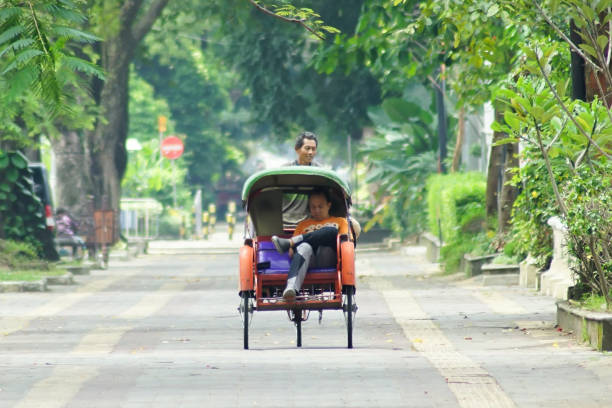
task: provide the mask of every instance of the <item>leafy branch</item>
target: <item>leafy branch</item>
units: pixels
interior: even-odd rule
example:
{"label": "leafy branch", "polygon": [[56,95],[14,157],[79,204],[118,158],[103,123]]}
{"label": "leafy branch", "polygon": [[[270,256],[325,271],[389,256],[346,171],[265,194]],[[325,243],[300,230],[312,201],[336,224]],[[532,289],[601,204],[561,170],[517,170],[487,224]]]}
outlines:
{"label": "leafy branch", "polygon": [[271,10],[257,0],[248,0],[254,7],[265,14],[272,16],[286,22],[291,23],[298,24],[321,40],[325,40],[326,36],[324,32],[335,34],[339,33],[340,31],[334,27],[325,25],[319,14],[308,8],[297,8],[291,5],[273,6],[275,10]]}

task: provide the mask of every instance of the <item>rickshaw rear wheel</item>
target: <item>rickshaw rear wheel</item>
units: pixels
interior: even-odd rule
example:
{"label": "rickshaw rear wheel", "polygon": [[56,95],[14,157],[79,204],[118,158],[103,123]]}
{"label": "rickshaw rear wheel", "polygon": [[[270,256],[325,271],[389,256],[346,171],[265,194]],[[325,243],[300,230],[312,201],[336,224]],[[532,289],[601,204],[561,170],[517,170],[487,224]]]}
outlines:
{"label": "rickshaw rear wheel", "polygon": [[347,348],[352,349],[353,347],[353,318],[356,307],[354,304],[354,287],[347,287],[346,294],[345,303],[343,306],[343,311],[345,315],[346,324],[347,328]]}
{"label": "rickshaw rear wheel", "polygon": [[243,334],[244,348],[245,350],[249,348],[249,340],[248,336],[249,322],[249,309],[250,295],[248,291],[242,291],[242,303],[241,307],[243,312]]}

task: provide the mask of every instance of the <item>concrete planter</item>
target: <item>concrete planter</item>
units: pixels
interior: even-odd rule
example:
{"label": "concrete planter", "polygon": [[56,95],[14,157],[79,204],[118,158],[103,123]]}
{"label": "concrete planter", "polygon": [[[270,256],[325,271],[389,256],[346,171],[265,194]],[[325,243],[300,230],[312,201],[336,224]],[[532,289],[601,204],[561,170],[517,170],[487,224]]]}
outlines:
{"label": "concrete planter", "polygon": [[90,267],[81,265],[76,265],[72,266],[61,266],[61,268],[65,269],[65,270],[73,275],[86,275],[90,274]]}
{"label": "concrete planter", "polygon": [[514,274],[519,275],[519,264],[495,264],[491,263],[482,266],[481,270],[482,274],[495,275],[510,274]]}
{"label": "concrete planter", "polygon": [[485,286],[501,285],[506,286],[513,286],[519,284],[519,265],[515,264],[496,264],[490,263],[482,266],[481,271],[481,284]]}
{"label": "concrete planter", "polygon": [[0,282],[0,292],[42,292],[47,290],[47,278],[44,278],[38,281],[24,281],[4,282]]}
{"label": "concrete planter", "polygon": [[559,301],[557,304],[557,324],[565,331],[573,331],[576,338],[579,343],[585,343],[600,351],[608,351],[612,350],[612,313],[596,312],[580,309],[571,305],[566,301]]}
{"label": "concrete planter", "polygon": [[390,237],[392,232],[388,229],[373,227],[366,232],[362,232],[359,237],[359,243],[365,243],[363,244],[374,243],[382,243],[386,239]]}
{"label": "concrete planter", "polygon": [[431,262],[438,262],[440,258],[440,252],[442,245],[437,237],[429,232],[423,232],[419,237],[418,241],[419,245],[426,246],[426,255],[427,259]]}
{"label": "concrete planter", "polygon": [[540,274],[540,291],[544,294],[552,296],[562,300],[566,300],[568,287],[575,285],[574,277],[569,267],[569,255],[567,251],[567,229],[563,224],[559,217],[551,217],[547,222],[553,230],[553,239],[554,243],[553,254],[553,258],[549,270]]}
{"label": "concrete planter", "polygon": [[536,267],[535,260],[530,256],[529,256],[519,264],[520,270],[520,277],[519,282],[520,286],[528,288],[534,288],[539,289],[539,279],[541,272],[537,266]]}
{"label": "concrete planter", "polygon": [[482,267],[487,264],[493,261],[499,254],[489,254],[481,256],[473,256],[469,254],[465,254],[462,261],[462,269],[468,277],[474,276],[478,275],[482,273]]}
{"label": "concrete planter", "polygon": [[50,285],[69,285],[74,284],[73,274],[71,272],[67,272],[66,274],[59,276],[51,276],[47,277],[47,284]]}

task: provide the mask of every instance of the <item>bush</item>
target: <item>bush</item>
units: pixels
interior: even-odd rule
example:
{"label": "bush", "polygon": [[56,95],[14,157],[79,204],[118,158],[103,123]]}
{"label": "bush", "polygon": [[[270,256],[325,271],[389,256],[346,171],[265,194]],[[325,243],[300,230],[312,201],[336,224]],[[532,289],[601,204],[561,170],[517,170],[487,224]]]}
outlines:
{"label": "bush", "polygon": [[31,243],[36,249],[39,257],[56,261],[59,257],[53,245],[53,239],[51,231],[47,230],[41,201],[34,192],[31,172],[29,168],[27,159],[19,152],[7,152],[0,150],[0,238]]}
{"label": "bush", "polygon": [[[553,243],[552,238],[552,230],[547,224],[548,219],[560,213],[558,208],[544,162],[539,152],[530,146],[526,146],[521,154],[523,165],[516,172],[511,182],[520,189],[520,193],[514,203],[512,213],[511,228],[504,251],[508,255],[523,258],[531,254],[539,268],[545,268],[549,263],[552,256]],[[552,160],[552,168],[558,183],[563,185],[569,177],[568,170],[562,158]]]}
{"label": "bush", "polygon": [[184,211],[175,209],[167,209],[161,216],[159,220],[159,236],[161,237],[177,239],[183,238],[186,231],[190,231],[189,220],[189,214]]}
{"label": "bush", "polygon": [[441,234],[445,246],[441,249],[441,257],[447,272],[454,272],[459,266],[465,253],[484,252],[489,244],[489,239],[486,233],[487,226],[485,204],[486,181],[483,174],[477,173],[454,173],[446,175],[435,175],[430,177],[427,182],[428,225],[431,232],[438,236]]}
{"label": "bush", "polygon": [[38,259],[37,249],[31,244],[24,242],[20,242],[9,240],[0,240],[0,268],[4,267],[15,268],[24,263],[29,263],[34,260]]}
{"label": "bush", "polygon": [[431,232],[437,236],[441,234],[444,242],[451,242],[464,233],[476,233],[485,229],[486,223],[485,199],[486,183],[484,176],[480,173],[469,172],[471,173],[456,173],[444,175],[432,175],[427,181],[427,187],[428,225]]}

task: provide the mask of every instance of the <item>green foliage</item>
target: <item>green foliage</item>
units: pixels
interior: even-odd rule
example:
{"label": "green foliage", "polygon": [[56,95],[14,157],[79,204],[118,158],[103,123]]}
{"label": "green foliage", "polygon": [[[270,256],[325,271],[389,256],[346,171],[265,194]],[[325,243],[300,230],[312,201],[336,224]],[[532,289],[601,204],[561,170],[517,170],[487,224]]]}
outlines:
{"label": "green foliage", "polygon": [[0,238],[28,243],[36,247],[39,256],[53,260],[57,258],[57,252],[49,244],[51,240],[45,224],[42,202],[34,193],[31,172],[28,167],[27,159],[19,152],[7,152],[0,150]]}
{"label": "green foliage", "polygon": [[132,198],[154,198],[165,206],[173,206],[173,184],[177,184],[177,204],[183,206],[190,206],[190,193],[184,181],[187,172],[184,159],[182,157],[173,161],[159,157],[159,141],[155,139],[148,142],[141,142],[142,149],[129,153],[128,165],[122,183],[122,196]]}
{"label": "green foliage", "polygon": [[[86,54],[79,51],[99,38],[79,29],[85,20],[78,5],[70,1],[60,0],[22,2],[6,0],[0,9],[0,72],[0,145],[10,150],[32,146],[41,133],[57,135],[56,127],[59,122],[65,127],[77,125],[91,126],[93,114],[89,111],[88,90],[83,84],[83,76],[93,76],[103,79],[104,75],[100,69],[84,58]],[[79,47],[72,47],[77,42]]]}
{"label": "green foliage", "polygon": [[[541,235],[533,232],[553,211],[559,215],[567,228],[569,249],[578,261],[573,267],[581,283],[591,288],[594,293],[603,293],[607,298],[612,276],[612,248],[610,244],[612,237],[612,216],[609,210],[612,198],[609,176],[611,169],[612,118],[606,101],[601,101],[596,98],[591,102],[572,100],[565,96],[565,83],[556,78],[551,68],[555,63],[558,47],[555,43],[543,44],[536,42],[524,46],[525,59],[523,73],[516,81],[500,93],[512,109],[506,113],[503,124],[495,124],[496,128],[510,134],[507,143],[521,139],[528,147],[524,150],[528,163],[514,180],[525,186],[521,199],[517,200],[515,228],[517,236],[514,240],[525,241],[531,233],[541,239]],[[542,254],[545,250],[539,241],[533,250]],[[602,65],[609,75],[609,69],[605,60]],[[532,250],[528,245],[518,244],[524,249]],[[531,211],[531,217],[525,215],[526,209]]]}
{"label": "green foliage", "polygon": [[[253,9],[247,13],[243,7],[237,7],[238,1],[225,1],[220,8],[222,18],[236,22],[218,28],[214,34],[224,46],[209,45],[218,49],[216,54],[229,63],[239,75],[238,89],[243,91],[241,102],[252,112],[251,119],[258,128],[255,137],[265,134],[270,134],[273,141],[284,140],[304,129],[312,130],[321,137],[322,145],[326,146],[324,154],[333,149],[343,155],[347,134],[357,141],[361,136],[363,127],[369,124],[367,113],[368,106],[380,103],[380,85],[365,67],[356,67],[350,75],[341,69],[324,72],[312,66],[316,52],[324,52],[333,45],[331,41],[320,42],[312,40],[306,31]],[[319,13],[327,25],[338,27],[344,32],[354,32],[362,1],[342,0],[331,2],[320,0],[308,1],[308,6]]]}
{"label": "green foliage", "polygon": [[[549,262],[552,255],[553,244],[552,239],[552,229],[546,224],[549,218],[558,214],[558,208],[550,181],[547,175],[545,163],[538,151],[527,145],[521,152],[521,161],[523,165],[515,171],[512,183],[518,187],[520,191],[519,195],[515,201],[512,212],[511,229],[506,245],[508,251],[522,258],[531,255],[539,267],[544,268]],[[557,179],[560,184],[570,176],[563,160],[559,158],[552,161],[553,170]]]}
{"label": "green foliage", "polygon": [[339,33],[339,29],[325,24],[320,15],[310,8],[301,7],[296,7],[286,1],[280,1],[278,5],[268,1],[265,2],[257,0],[250,0],[257,8],[269,14],[273,14],[290,23],[297,23],[301,25],[315,36],[321,39],[326,39],[326,33],[333,34]]}
{"label": "green foliage", "polygon": [[445,245],[441,250],[441,257],[445,265],[446,272],[453,272],[457,269],[464,254],[479,251],[482,247],[487,246],[490,240],[486,234],[487,230],[485,203],[485,195],[486,185],[483,174],[478,173],[454,173],[445,175],[437,174],[429,177],[426,186],[427,191],[428,221],[429,231],[441,238]]}
{"label": "green foliage", "polygon": [[406,90],[404,98],[389,98],[384,101],[381,108],[370,108],[369,115],[376,128],[376,134],[363,142],[359,156],[367,158],[368,168],[366,182],[378,185],[375,206],[377,210],[366,226],[368,230],[375,222],[391,228],[395,234],[403,238],[422,231],[425,227],[425,179],[436,170],[437,137],[435,131],[435,121],[430,112],[417,102],[432,101],[428,91],[418,84],[414,84]]}
{"label": "green foliage", "polygon": [[181,234],[185,232],[186,226],[184,222],[188,215],[174,210],[168,210],[162,214],[159,220],[159,236],[165,238],[177,239],[182,237]]}
{"label": "green foliage", "polygon": [[599,164],[594,163],[590,166],[582,166],[578,168],[574,177],[568,180],[563,193],[567,210],[566,222],[570,238],[570,250],[581,262],[574,267],[581,281],[590,285],[596,293],[601,293],[612,284],[612,184],[610,177],[612,170],[612,163],[606,162]]}
{"label": "green foliage", "polygon": [[484,204],[486,187],[484,176],[480,173],[456,173],[445,175],[433,175],[428,178],[426,186],[427,192],[428,218],[428,226],[430,231],[437,236],[441,234],[444,242],[451,242],[461,235],[482,231],[486,226],[486,221]]}
{"label": "green foliage", "polygon": [[3,57],[3,62],[0,66],[0,78],[5,77],[1,84],[6,84],[5,92],[14,99],[26,89],[32,89],[50,109],[57,109],[62,99],[62,87],[55,71],[63,64],[72,70],[103,77],[101,71],[93,65],[82,59],[71,56],[66,48],[67,41],[75,41],[83,43],[90,43],[100,39],[74,27],[84,21],[84,17],[73,2],[66,1],[47,1],[34,2],[6,1],[0,12],[0,57]]}
{"label": "green foliage", "polygon": [[0,268],[16,268],[20,265],[38,259],[37,249],[31,243],[8,240],[0,240]]}
{"label": "green foliage", "polygon": [[491,239],[489,235],[485,232],[479,232],[481,233],[469,234],[461,234],[461,237],[445,243],[445,244],[441,249],[441,259],[444,264],[444,269],[446,273],[452,273],[457,271],[465,254],[478,255],[483,255],[491,253],[490,245]]}

